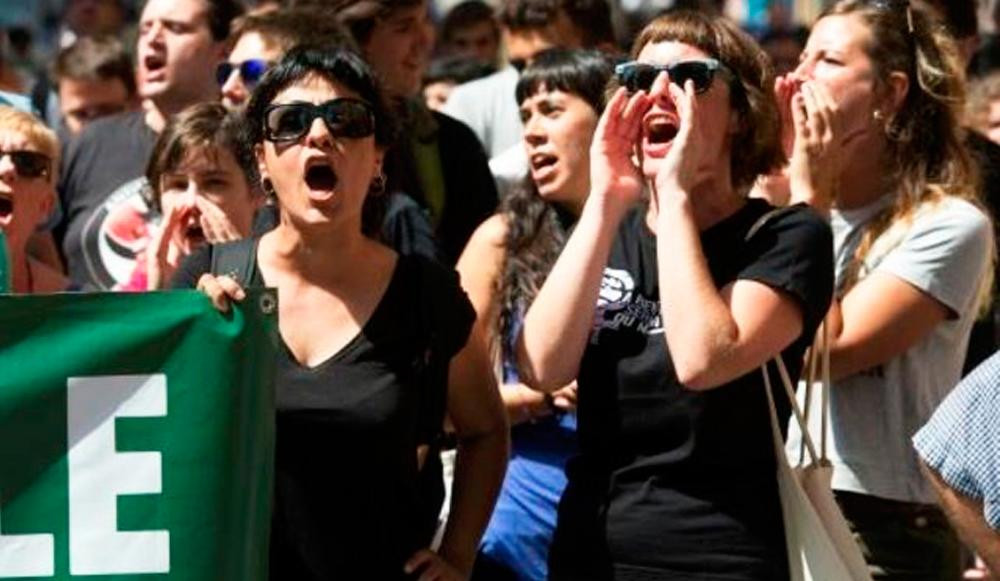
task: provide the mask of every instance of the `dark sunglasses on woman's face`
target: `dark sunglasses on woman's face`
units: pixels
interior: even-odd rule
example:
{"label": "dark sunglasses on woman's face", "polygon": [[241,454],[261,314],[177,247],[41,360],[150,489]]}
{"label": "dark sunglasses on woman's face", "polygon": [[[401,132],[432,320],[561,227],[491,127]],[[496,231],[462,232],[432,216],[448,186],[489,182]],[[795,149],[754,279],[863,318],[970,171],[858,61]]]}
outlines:
{"label": "dark sunglasses on woman's face", "polygon": [[223,62],[218,65],[216,71],[216,80],[220,86],[224,85],[230,78],[234,70],[238,70],[243,83],[249,88],[253,88],[272,64],[264,59],[248,59],[242,62],[238,63]]}
{"label": "dark sunglasses on woman's face", "polygon": [[297,141],[307,134],[316,118],[322,118],[332,137],[361,138],[372,135],[375,130],[375,117],[371,106],[366,102],[357,99],[337,98],[317,105],[312,103],[298,102],[270,105],[264,112],[264,138],[273,142],[284,142]]}
{"label": "dark sunglasses on woman's face", "polygon": [[17,150],[13,151],[0,151],[0,161],[5,157],[9,157],[19,176],[25,178],[30,178],[47,177],[50,173],[52,159],[46,155],[38,152],[22,150]]}
{"label": "dark sunglasses on woman's face", "polygon": [[619,83],[626,88],[629,93],[635,93],[641,90],[649,92],[657,76],[662,72],[667,72],[671,83],[684,87],[688,79],[693,82],[696,93],[702,93],[709,89],[718,70],[728,70],[722,63],[714,59],[700,59],[683,61],[667,65],[644,63],[634,61],[618,64],[614,70]]}

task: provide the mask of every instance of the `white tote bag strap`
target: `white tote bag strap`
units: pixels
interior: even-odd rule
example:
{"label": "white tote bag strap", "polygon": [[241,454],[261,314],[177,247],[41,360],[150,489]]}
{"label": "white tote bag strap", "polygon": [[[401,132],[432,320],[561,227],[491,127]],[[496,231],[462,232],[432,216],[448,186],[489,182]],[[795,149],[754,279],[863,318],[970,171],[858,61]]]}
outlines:
{"label": "white tote bag strap", "polygon": [[[780,379],[791,406],[793,416],[798,423],[803,436],[803,440],[811,461],[815,463],[820,459],[808,430],[803,412],[797,402],[791,380],[780,354],[774,357],[773,361],[779,372]],[[780,426],[772,392],[770,377],[766,362],[761,368],[767,397],[770,408],[773,432],[778,450],[784,455],[784,441],[781,435]]]}

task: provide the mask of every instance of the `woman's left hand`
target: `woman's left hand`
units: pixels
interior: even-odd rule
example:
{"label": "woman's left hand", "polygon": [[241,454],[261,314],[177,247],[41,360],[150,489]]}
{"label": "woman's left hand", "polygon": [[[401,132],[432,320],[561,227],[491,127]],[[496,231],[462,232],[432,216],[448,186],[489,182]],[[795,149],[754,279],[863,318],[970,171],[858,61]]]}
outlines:
{"label": "woman's left hand", "polygon": [[654,100],[667,93],[674,104],[678,117],[679,127],[676,135],[655,179],[655,195],[659,197],[677,195],[686,196],[704,177],[701,173],[707,165],[704,158],[706,154],[700,132],[697,99],[693,81],[688,80],[683,89],[670,82],[665,72],[661,73],[654,84],[650,96]]}
{"label": "woman's left hand", "polygon": [[206,240],[209,244],[215,244],[238,240],[245,236],[235,227],[226,214],[219,206],[204,197],[198,196],[196,200],[196,205],[200,213],[199,222]]}
{"label": "woman's left hand", "polygon": [[430,549],[422,549],[414,554],[407,562],[404,567],[404,571],[408,574],[420,573],[419,581],[463,581],[469,577],[462,574],[439,555]]}
{"label": "woman's left hand", "polygon": [[789,165],[790,203],[804,202],[823,212],[828,211],[832,204],[838,188],[838,179],[840,175],[843,139],[841,114],[836,104],[826,89],[819,83],[807,82],[802,84],[800,90],[792,99],[792,111],[795,139]]}

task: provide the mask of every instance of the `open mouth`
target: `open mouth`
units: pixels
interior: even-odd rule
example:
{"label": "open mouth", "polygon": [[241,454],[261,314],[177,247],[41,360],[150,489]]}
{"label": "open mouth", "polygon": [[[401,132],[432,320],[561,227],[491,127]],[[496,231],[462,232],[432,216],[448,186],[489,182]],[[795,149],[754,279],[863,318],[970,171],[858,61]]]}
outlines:
{"label": "open mouth", "polygon": [[158,71],[165,67],[166,63],[166,59],[161,55],[148,55],[143,60],[143,65],[147,72],[153,73]]}
{"label": "open mouth", "polygon": [[13,214],[14,206],[13,199],[10,195],[0,194],[0,218],[5,218],[10,216]]}
{"label": "open mouth", "polygon": [[652,120],[646,124],[644,130],[647,142],[651,144],[663,144],[671,142],[679,132],[679,126],[676,120],[664,117],[660,117]]}
{"label": "open mouth", "polygon": [[184,230],[183,234],[185,238],[191,246],[193,248],[205,243],[206,239],[204,232],[199,222],[196,221],[188,225]]}
{"label": "open mouth", "polygon": [[305,182],[308,187],[313,190],[324,191],[332,191],[336,186],[338,182],[338,176],[330,165],[325,163],[321,163],[308,166],[305,172]]}
{"label": "open mouth", "polygon": [[556,164],[559,158],[556,155],[540,153],[532,155],[530,159],[531,167],[533,171],[538,171]]}

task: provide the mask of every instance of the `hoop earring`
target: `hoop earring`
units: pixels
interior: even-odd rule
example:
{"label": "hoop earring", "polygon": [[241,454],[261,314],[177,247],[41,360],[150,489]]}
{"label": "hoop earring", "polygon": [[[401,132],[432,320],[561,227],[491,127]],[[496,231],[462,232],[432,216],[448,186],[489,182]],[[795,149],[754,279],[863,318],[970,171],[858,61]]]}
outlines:
{"label": "hoop earring", "polygon": [[267,201],[270,203],[276,202],[277,196],[272,183],[269,178],[263,178],[261,181],[261,188]]}
{"label": "hoop earring", "polygon": [[384,194],[386,189],[386,176],[380,171],[372,180],[369,189],[369,194],[375,196]]}

